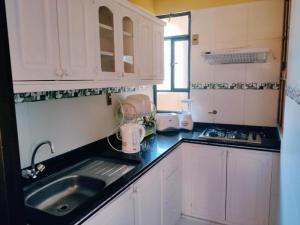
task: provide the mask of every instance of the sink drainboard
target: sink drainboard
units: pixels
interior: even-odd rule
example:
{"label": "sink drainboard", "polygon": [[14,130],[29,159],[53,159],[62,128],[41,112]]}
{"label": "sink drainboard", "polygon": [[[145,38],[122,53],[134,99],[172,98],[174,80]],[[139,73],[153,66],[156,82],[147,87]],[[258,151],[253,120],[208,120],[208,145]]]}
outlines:
{"label": "sink drainboard", "polygon": [[113,182],[120,177],[132,170],[135,167],[132,165],[124,164],[106,161],[105,161],[98,159],[91,159],[88,161],[88,165],[82,167],[77,173],[83,175],[103,180],[107,183],[105,184],[108,185]]}

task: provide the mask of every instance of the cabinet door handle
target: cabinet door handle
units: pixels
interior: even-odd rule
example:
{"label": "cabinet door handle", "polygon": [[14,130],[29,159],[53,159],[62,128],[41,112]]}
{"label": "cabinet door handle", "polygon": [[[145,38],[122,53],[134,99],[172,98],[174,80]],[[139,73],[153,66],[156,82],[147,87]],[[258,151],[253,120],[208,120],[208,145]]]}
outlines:
{"label": "cabinet door handle", "polygon": [[215,115],[219,112],[217,110],[213,110],[213,111],[207,113]]}
{"label": "cabinet door handle", "polygon": [[58,77],[62,77],[64,73],[63,70],[60,69],[56,69],[55,73]]}

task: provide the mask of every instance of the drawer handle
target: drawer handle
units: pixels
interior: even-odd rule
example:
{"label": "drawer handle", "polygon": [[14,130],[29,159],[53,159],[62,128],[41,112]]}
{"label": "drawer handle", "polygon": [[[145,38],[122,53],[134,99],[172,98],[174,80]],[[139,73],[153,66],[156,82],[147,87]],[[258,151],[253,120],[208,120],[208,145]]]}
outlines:
{"label": "drawer handle", "polygon": [[217,110],[213,110],[213,111],[207,113],[215,115],[219,112]]}

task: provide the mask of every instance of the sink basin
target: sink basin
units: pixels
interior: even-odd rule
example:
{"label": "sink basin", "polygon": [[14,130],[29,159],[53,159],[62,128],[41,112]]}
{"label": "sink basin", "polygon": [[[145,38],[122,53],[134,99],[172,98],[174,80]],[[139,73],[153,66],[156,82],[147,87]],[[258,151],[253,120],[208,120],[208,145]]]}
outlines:
{"label": "sink basin", "polygon": [[72,166],[68,167],[51,177],[43,179],[35,184],[24,189],[25,193],[25,205],[33,209],[42,211],[53,216],[62,217],[72,212],[87,201],[92,200],[94,196],[100,194],[111,184],[135,168],[136,164],[128,163],[97,157],[93,157],[82,161]]}
{"label": "sink basin", "polygon": [[63,216],[71,212],[76,208],[82,204],[87,200],[95,195],[105,188],[106,183],[102,180],[80,175],[69,175],[56,180],[36,190],[31,192],[25,199],[25,203],[26,205],[40,210],[55,216]]}

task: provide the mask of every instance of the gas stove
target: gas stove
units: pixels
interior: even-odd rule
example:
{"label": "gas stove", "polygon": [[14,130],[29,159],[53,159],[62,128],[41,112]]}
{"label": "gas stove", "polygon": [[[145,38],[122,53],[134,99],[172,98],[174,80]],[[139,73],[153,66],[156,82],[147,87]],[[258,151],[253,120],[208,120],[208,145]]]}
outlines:
{"label": "gas stove", "polygon": [[220,127],[211,127],[204,130],[199,137],[199,138],[203,139],[212,140],[216,140],[234,143],[238,143],[243,142],[243,143],[260,144],[262,143],[262,139],[261,139],[263,134],[257,132],[253,130],[247,131],[249,130],[239,129],[228,129]]}

